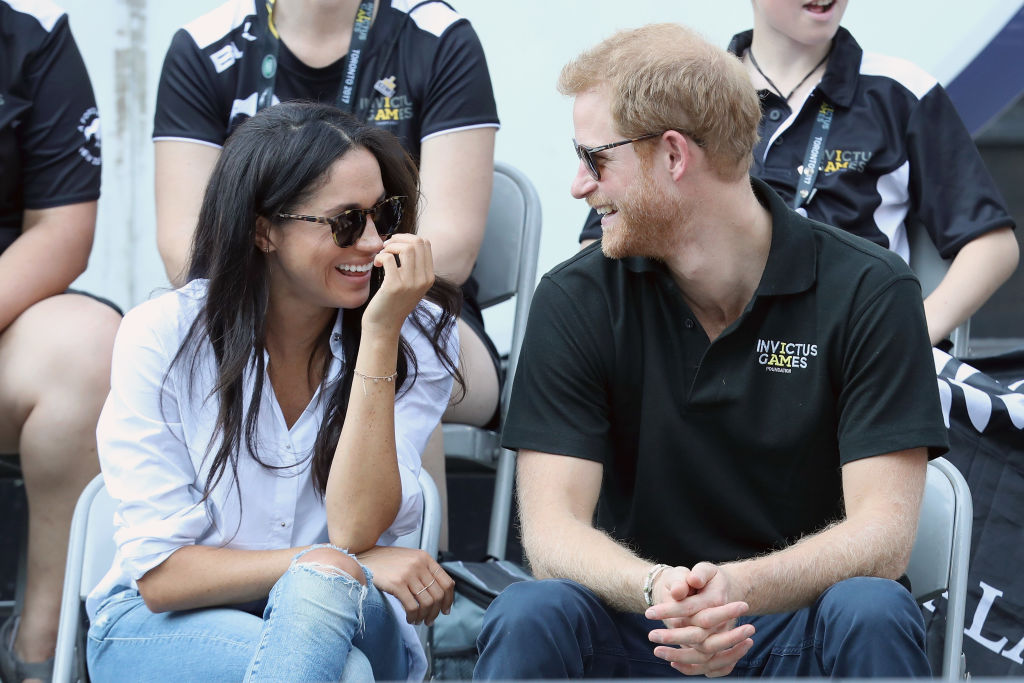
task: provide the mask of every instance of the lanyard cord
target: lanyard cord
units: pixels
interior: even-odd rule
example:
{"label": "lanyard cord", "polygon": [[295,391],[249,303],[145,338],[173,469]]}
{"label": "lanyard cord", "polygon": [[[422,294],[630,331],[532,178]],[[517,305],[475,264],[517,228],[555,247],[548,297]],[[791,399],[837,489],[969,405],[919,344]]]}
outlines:
{"label": "lanyard cord", "polygon": [[[336,106],[350,114],[353,110],[357,83],[362,53],[369,39],[369,32],[373,20],[374,0],[364,0],[357,10],[353,26],[350,46],[343,63],[341,86],[335,100]],[[268,15],[267,21],[268,25],[260,40],[260,50],[263,56],[259,63],[259,82],[257,104],[257,110],[271,106],[277,74],[280,38],[273,19],[275,0],[266,0]]]}

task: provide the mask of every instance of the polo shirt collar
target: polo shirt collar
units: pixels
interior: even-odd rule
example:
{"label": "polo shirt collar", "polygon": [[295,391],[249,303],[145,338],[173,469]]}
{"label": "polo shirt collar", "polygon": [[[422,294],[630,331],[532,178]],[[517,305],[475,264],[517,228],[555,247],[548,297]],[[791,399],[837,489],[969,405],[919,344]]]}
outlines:
{"label": "polo shirt collar", "polygon": [[[849,31],[840,26],[833,40],[833,48],[823,77],[818,87],[833,105],[848,108],[852,103],[855,97],[863,51]],[[740,57],[752,44],[753,30],[749,30],[733,35],[727,50]]]}
{"label": "polo shirt collar", "polygon": [[[772,296],[798,293],[809,289],[815,281],[816,267],[816,250],[813,236],[806,224],[806,219],[789,209],[782,199],[761,180],[751,177],[753,190],[760,203],[770,211],[772,220],[772,238],[769,254],[761,280],[754,296]],[[667,266],[659,260],[641,257],[628,257],[620,259],[627,270],[637,273],[655,272],[670,276]]]}
{"label": "polo shirt collar", "polygon": [[813,235],[807,224],[807,220],[789,208],[781,198],[766,183],[751,176],[752,187],[758,199],[770,212],[772,221],[772,238],[768,257],[762,277],[754,297],[793,294],[805,291],[815,283],[817,254]]}

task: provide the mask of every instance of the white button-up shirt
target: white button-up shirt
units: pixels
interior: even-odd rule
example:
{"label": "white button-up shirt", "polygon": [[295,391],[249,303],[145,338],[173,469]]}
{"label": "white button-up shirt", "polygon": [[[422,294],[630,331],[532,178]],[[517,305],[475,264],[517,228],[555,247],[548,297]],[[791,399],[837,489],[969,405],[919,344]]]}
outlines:
{"label": "white button-up shirt", "polygon": [[[237,487],[229,466],[205,503],[200,502],[210,466],[221,440],[215,433],[219,402],[212,392],[217,372],[212,346],[204,340],[194,363],[188,355],[171,368],[171,363],[201,309],[208,285],[203,279],[139,305],[125,316],[115,340],[110,390],[97,427],[98,451],[107,490],[119,503],[114,519],[117,552],[111,569],[86,600],[87,611],[91,619],[100,601],[120,587],[137,588],[137,580],[182,546],[199,545],[255,550],[289,548],[328,541],[325,505],[314,493],[310,467],[312,450],[326,407],[320,388],[289,430],[268,377],[264,381],[256,435],[259,459],[280,469],[266,468],[253,459],[243,434],[238,460]],[[423,448],[447,405],[454,380],[438,359],[428,340],[407,320],[401,332],[417,357],[418,371],[412,388],[400,387],[395,402],[395,437],[402,492],[400,511],[378,543],[386,546],[420,526],[423,499],[417,482]],[[338,381],[345,361],[340,340],[342,317],[340,310],[330,341],[332,355],[326,386],[329,393]],[[412,673],[421,673],[423,654],[414,630],[405,621],[404,608],[388,594],[413,658]],[[248,413],[254,370],[244,380],[242,416]],[[457,358],[458,341],[454,325],[448,338],[448,357]],[[419,310],[435,320],[440,309],[425,301]]]}

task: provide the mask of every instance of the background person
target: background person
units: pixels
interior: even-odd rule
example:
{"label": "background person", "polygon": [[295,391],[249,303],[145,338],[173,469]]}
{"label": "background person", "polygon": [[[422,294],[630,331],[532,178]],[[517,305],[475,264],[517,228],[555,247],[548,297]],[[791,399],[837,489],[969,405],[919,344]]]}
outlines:
{"label": "background person", "polygon": [[115,518],[117,552],[112,568],[86,601],[91,621],[87,659],[92,680],[123,680],[127,672],[143,680],[337,680],[422,678],[426,661],[411,623],[430,622],[453,600],[453,582],[427,553],[389,546],[421,524],[422,499],[417,481],[421,450],[447,404],[455,370],[457,289],[434,278],[429,242],[414,234],[418,196],[414,165],[393,136],[360,123],[329,105],[288,103],[261,111],[231,136],[213,171],[196,229],[189,284],[141,305],[127,315],[116,342],[110,394],[99,423],[100,458],[107,488],[119,502]]}
{"label": "background person", "polygon": [[513,584],[490,605],[480,637],[477,678],[649,677],[685,674],[849,677],[929,675],[920,609],[898,579],[906,567],[915,533],[928,455],[943,452],[946,442],[917,280],[894,253],[793,212],[765,183],[747,176],[760,113],[758,98],[738,60],[683,27],[666,23],[618,33],[567,64],[558,82],[562,93],[572,96],[578,168],[571,191],[603,215],[603,239],[545,275],[535,294],[502,443],[518,450],[518,486],[524,547],[538,581]]}
{"label": "background person", "polygon": [[[454,404],[445,415],[445,421],[485,426],[495,414],[499,397],[498,354],[485,332],[471,273],[483,239],[492,183],[494,138],[499,123],[484,53],[471,24],[441,1],[407,2],[400,0],[280,0],[254,3],[249,0],[232,0],[187,25],[174,36],[160,77],[154,128],[158,246],[169,278],[175,286],[182,284],[202,193],[225,138],[235,127],[258,109],[280,101],[303,99],[336,103],[363,120],[397,135],[419,167],[424,201],[418,232],[431,242],[438,274],[462,286],[465,300],[459,319],[461,370],[466,382],[466,399]],[[445,500],[444,455],[439,431],[423,458]]]}
{"label": "background person", "polygon": [[[762,115],[752,174],[764,180],[792,206],[798,191],[809,192],[799,208],[812,219],[840,227],[890,249],[909,262],[908,226],[920,221],[943,257],[954,259],[942,281],[924,301],[930,341],[937,345],[978,310],[1014,271],[1018,261],[1018,247],[1012,231],[1014,223],[971,138],[941,85],[932,76],[905,60],[863,52],[849,32],[839,26],[848,0],[832,0],[822,3],[799,0],[752,0],[755,29],[735,35],[728,49],[740,57],[761,98]],[[600,218],[591,214],[580,240],[600,238]],[[808,163],[810,141],[824,134],[817,163]],[[826,132],[814,126],[823,104],[829,108],[830,124]],[[803,169],[818,166],[817,174],[808,176]]]}
{"label": "background person", "polygon": [[69,28],[67,15],[49,1],[25,0],[13,3],[0,0],[0,287],[5,294],[0,301],[0,452],[19,454],[29,507],[27,573],[23,610],[0,626],[0,678],[13,683],[24,679],[49,680],[52,667],[68,534],[73,508],[84,485],[98,472],[94,426],[108,388],[111,346],[121,316],[113,306],[67,289],[86,267],[93,242],[100,185],[100,139],[99,116],[86,69]]}

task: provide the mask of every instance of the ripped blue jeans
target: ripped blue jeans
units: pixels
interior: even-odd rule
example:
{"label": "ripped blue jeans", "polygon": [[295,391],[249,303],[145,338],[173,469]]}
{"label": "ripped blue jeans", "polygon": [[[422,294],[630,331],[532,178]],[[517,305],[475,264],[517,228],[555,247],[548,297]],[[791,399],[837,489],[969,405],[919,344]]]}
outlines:
{"label": "ripped blue jeans", "polygon": [[87,638],[88,668],[92,681],[343,681],[398,680],[407,678],[408,663],[396,616],[380,591],[372,585],[372,573],[363,566],[367,587],[333,567],[298,561],[308,550],[297,554],[288,570],[273,586],[261,618],[240,609],[222,607],[153,614],[134,588],[112,594],[98,608]]}

